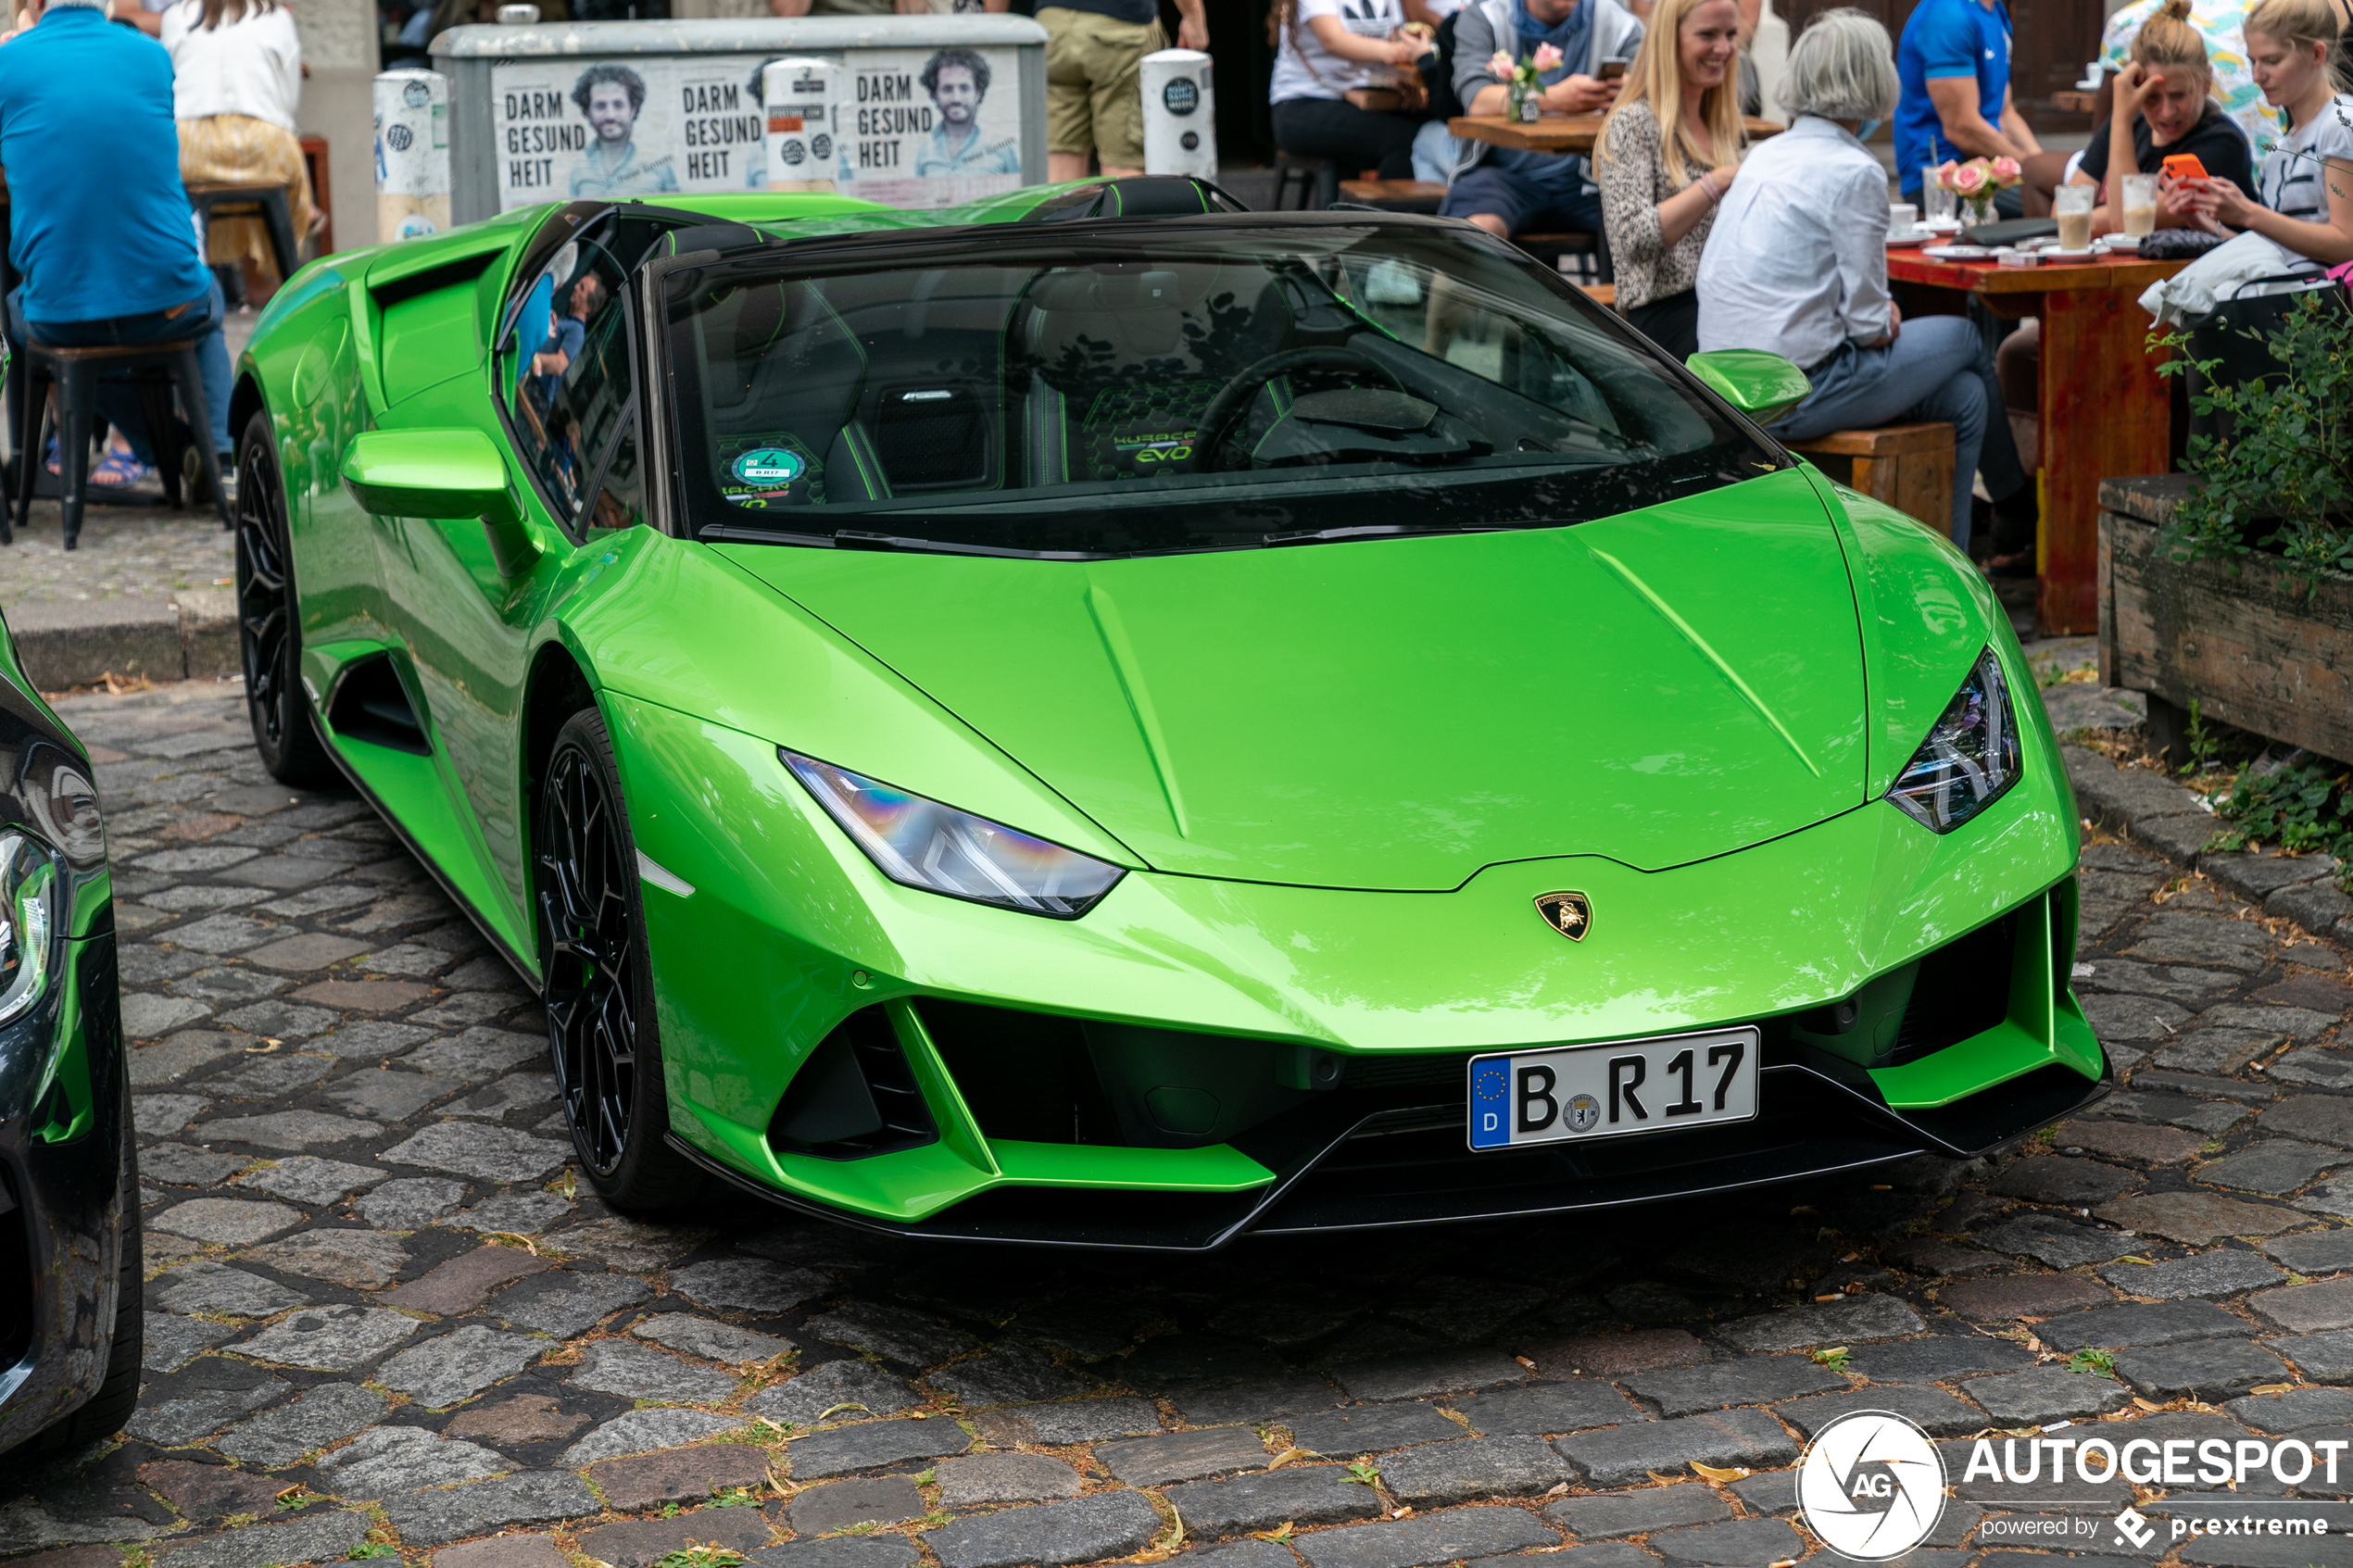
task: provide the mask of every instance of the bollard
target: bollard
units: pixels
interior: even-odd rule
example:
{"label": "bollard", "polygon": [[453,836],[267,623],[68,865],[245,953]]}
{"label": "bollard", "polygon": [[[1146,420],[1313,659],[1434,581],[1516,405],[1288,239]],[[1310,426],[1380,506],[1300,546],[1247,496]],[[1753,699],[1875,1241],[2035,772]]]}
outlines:
{"label": "bollard", "polygon": [[842,63],[812,56],[785,56],[767,62],[761,69],[761,89],[766,129],[767,188],[772,191],[833,191],[836,153],[832,109],[841,92]]}
{"label": "bollard", "polygon": [[1149,175],[1190,175],[1213,180],[1218,172],[1211,56],[1199,51],[1173,47],[1143,57],[1139,69],[1144,120],[1145,169]]}
{"label": "bollard", "polygon": [[381,73],[373,81],[379,242],[417,239],[447,229],[451,223],[450,155],[448,145],[448,81],[444,75],[428,69],[411,69]]}

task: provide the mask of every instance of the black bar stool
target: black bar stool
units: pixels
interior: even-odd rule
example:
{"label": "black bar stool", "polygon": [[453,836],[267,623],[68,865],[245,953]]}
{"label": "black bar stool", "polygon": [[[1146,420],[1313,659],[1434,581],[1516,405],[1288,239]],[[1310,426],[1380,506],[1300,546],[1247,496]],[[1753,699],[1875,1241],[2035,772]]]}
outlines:
{"label": "black bar stool", "polygon": [[1299,193],[1298,210],[1324,210],[1338,197],[1339,169],[1327,159],[1299,155],[1278,148],[1276,160],[1275,210],[1290,210],[1289,193],[1295,182]]}
{"label": "black bar stool", "polygon": [[208,234],[215,217],[259,217],[266,225],[281,282],[290,278],[300,264],[297,238],[295,234],[285,188],[282,185],[240,185],[211,184],[186,187],[191,207],[204,215]]}
{"label": "black bar stool", "polygon": [[225,532],[233,527],[212,441],[195,339],[132,345],[63,347],[29,340],[19,345],[16,366],[23,378],[16,445],[19,461],[18,492],[8,520],[0,520],[0,545],[13,544],[14,527],[26,527],[44,460],[46,395],[51,383],[57,386],[64,549],[76,550],[86,500],[88,459],[96,389],[101,378],[130,372],[154,444],[168,502],[181,507],[182,441],[171,406],[174,383]]}

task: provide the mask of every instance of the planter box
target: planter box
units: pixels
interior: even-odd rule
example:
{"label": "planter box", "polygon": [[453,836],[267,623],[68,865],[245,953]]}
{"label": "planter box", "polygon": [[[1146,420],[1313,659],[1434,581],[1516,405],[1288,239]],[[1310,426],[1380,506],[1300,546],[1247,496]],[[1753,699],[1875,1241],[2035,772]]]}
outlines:
{"label": "planter box", "polygon": [[2212,560],[2175,563],[2159,545],[2159,529],[2187,492],[2189,475],[2106,480],[2100,487],[2098,575],[2100,676],[2103,684],[2148,693],[2151,748],[2169,752],[2179,738],[2172,731],[2195,696],[2205,715],[2332,759],[2353,759],[2353,582],[2322,578],[2307,588],[2276,557],[2253,554],[2232,568]]}

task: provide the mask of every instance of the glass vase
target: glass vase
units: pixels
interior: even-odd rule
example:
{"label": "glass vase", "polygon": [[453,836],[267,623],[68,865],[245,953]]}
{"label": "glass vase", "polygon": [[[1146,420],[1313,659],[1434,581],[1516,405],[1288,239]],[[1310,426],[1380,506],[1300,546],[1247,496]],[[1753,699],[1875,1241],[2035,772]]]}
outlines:
{"label": "glass vase", "polygon": [[1972,229],[1996,221],[1996,214],[1993,194],[1962,198],[1960,208],[1961,220],[1965,229]]}

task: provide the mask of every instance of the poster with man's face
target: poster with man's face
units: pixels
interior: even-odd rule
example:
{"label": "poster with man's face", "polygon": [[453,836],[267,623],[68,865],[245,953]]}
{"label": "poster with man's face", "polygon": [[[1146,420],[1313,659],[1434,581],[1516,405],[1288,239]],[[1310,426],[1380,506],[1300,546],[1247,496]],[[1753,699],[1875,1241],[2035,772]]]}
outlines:
{"label": "poster with man's face", "polygon": [[674,193],[715,194],[760,189],[766,183],[765,127],[758,77],[763,56],[726,56],[499,61],[493,74],[492,110],[501,210],[554,200],[653,198]]}
{"label": "poster with man's face", "polygon": [[950,207],[1022,184],[1020,98],[1015,51],[1008,47],[850,50],[844,65],[826,69],[821,88],[814,73],[796,69],[772,76],[772,94],[791,94],[797,101],[782,121],[771,114],[770,175],[775,181],[831,176],[842,193],[906,208]]}

